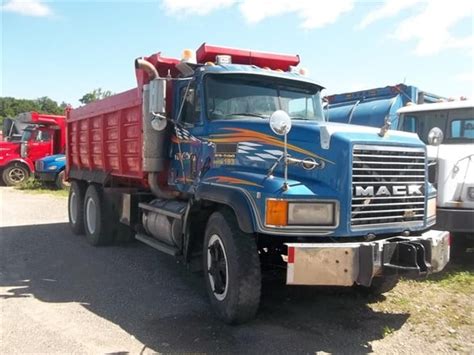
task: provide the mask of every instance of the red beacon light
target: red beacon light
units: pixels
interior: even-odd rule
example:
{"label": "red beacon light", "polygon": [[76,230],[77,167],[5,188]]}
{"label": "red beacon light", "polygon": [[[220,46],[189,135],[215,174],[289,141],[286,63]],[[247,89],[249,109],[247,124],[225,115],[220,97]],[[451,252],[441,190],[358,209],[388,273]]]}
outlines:
{"label": "red beacon light", "polygon": [[[292,55],[255,51],[251,50],[223,47],[216,46],[203,43],[196,52],[196,58],[198,63],[204,63],[217,60],[219,65],[220,60],[218,57],[230,56],[230,61],[235,64],[241,64],[254,65],[260,67],[267,67],[273,70],[280,70],[285,71],[289,70],[290,66],[297,66],[300,61],[299,55]],[[221,63],[225,65],[229,63]]]}

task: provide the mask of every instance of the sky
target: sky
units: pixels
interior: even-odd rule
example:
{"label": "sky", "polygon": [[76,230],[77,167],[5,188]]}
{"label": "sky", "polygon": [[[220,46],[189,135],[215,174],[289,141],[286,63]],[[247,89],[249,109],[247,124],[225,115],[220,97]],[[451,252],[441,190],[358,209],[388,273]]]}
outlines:
{"label": "sky", "polygon": [[474,99],[474,1],[470,0],[396,0],[374,1],[335,0],[325,1],[303,0],[177,0],[135,1],[3,0],[0,10],[1,36],[1,96],[32,99],[45,96],[79,106],[78,98],[98,87],[116,93],[135,87],[136,82],[133,64],[135,58],[159,52],[166,56],[179,58],[183,50],[189,48],[195,50],[204,42],[216,45],[301,55],[301,66],[309,70],[309,75],[325,87],[323,94],[332,94],[405,83],[442,96],[458,98],[462,95]]}

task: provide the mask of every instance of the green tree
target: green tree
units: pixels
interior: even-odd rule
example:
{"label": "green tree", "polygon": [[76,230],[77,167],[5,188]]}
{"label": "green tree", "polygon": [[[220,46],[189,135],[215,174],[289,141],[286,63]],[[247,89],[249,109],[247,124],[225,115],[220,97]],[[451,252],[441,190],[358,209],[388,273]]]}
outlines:
{"label": "green tree", "polygon": [[35,111],[40,113],[49,114],[63,115],[68,104],[63,101],[60,105],[55,101],[47,97],[42,97],[34,100],[24,99],[19,99],[11,97],[0,97],[0,125],[2,125],[4,118],[8,117],[13,118],[21,113]]}
{"label": "green tree", "polygon": [[102,99],[110,96],[114,94],[109,90],[103,90],[100,88],[96,88],[98,89],[95,89],[91,92],[87,93],[80,98],[79,101],[83,104],[87,104],[97,100],[101,100]]}
{"label": "green tree", "polygon": [[47,114],[64,114],[64,111],[67,106],[67,103],[63,102],[59,105],[56,101],[53,100],[48,97],[42,97],[34,100],[22,99],[18,99],[10,97],[0,97],[0,117],[14,117],[20,113],[34,111]]}

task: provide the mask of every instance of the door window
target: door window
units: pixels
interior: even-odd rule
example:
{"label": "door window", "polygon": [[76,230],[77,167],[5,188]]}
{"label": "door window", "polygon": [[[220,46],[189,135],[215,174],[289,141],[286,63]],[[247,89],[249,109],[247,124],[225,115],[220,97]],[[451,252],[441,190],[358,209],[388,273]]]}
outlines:
{"label": "door window", "polygon": [[180,102],[183,106],[180,120],[183,124],[188,125],[193,125],[199,120],[201,108],[199,99],[195,85],[191,84],[187,90],[188,85],[181,89],[181,99],[185,95],[184,99],[184,103]]}
{"label": "door window", "polygon": [[41,130],[37,132],[36,139],[37,142],[45,142],[50,141],[51,137],[49,132]]}
{"label": "door window", "polygon": [[455,119],[451,121],[451,138],[474,138],[474,119]]}

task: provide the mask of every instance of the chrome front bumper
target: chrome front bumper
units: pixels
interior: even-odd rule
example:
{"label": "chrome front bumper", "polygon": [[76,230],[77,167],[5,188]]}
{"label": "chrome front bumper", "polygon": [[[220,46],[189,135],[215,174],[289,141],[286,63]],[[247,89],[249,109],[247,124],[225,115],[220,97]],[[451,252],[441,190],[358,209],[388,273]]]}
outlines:
{"label": "chrome front bumper", "polygon": [[417,278],[441,271],[448,264],[450,252],[449,232],[431,230],[419,236],[410,237],[398,236],[378,241],[355,243],[287,243],[288,250],[287,271],[287,285],[324,285],[351,286],[355,284],[370,286],[373,277],[387,275],[402,275],[408,278]]}

